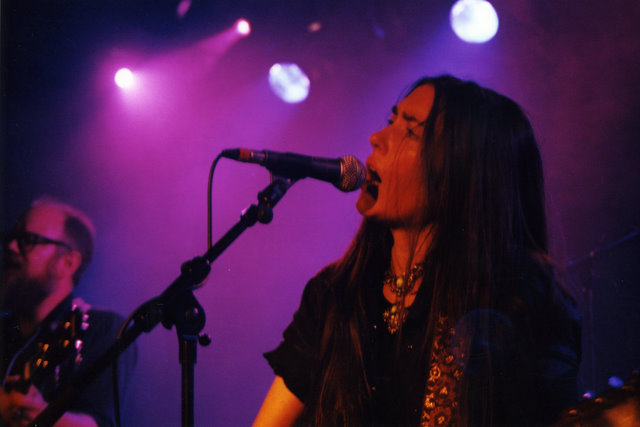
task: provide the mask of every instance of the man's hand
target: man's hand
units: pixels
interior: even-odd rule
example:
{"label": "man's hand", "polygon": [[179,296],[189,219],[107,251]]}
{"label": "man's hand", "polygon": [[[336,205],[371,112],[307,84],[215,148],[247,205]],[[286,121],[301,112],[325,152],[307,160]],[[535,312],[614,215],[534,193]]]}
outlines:
{"label": "man's hand", "polygon": [[[14,390],[7,394],[0,386],[0,413],[5,424],[11,427],[23,427],[27,426],[46,408],[48,404],[43,398],[40,392],[32,385],[31,385],[26,395]],[[53,425],[56,427],[97,427],[97,424],[93,418],[86,414],[67,412]]]}
{"label": "man's hand", "polygon": [[10,427],[19,426],[28,426],[39,413],[46,408],[47,404],[38,390],[32,384],[27,393],[23,394],[15,390],[7,393],[0,387],[0,410],[3,419]]}

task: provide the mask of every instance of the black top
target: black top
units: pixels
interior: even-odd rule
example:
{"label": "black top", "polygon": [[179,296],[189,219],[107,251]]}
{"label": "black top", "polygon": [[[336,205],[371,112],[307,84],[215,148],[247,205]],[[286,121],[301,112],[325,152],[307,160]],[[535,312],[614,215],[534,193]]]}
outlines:
{"label": "black top", "polygon": [[[90,308],[86,313],[86,330],[77,332],[82,341],[80,352],[81,360],[75,361],[75,352],[65,357],[58,372],[51,370],[40,376],[36,376],[34,384],[42,394],[45,401],[50,402],[55,399],[57,391],[73,380],[102,356],[115,340],[124,320],[119,314],[109,311]],[[36,332],[30,338],[25,340],[20,332],[15,320],[11,317],[3,320],[3,334],[2,369],[3,379],[10,375],[21,374],[26,363],[32,360],[44,343],[50,345],[57,341],[57,329],[60,323],[70,319],[72,308],[72,297],[70,296],[54,309],[40,324]],[[113,426],[115,422],[111,368],[107,369],[91,384],[85,389],[68,410],[73,412],[91,415],[99,426]],[[118,379],[120,398],[124,395],[125,389],[136,362],[136,350],[134,346],[120,356],[118,366]]]}
{"label": "black top", "polygon": [[[490,393],[478,359],[484,345],[496,346],[495,340],[503,340],[499,352],[494,348],[492,393],[494,413],[491,424],[539,425],[552,421],[561,409],[577,401],[577,375],[580,357],[580,326],[573,306],[566,301],[552,277],[539,266],[522,271],[520,291],[513,301],[525,301],[526,310],[475,310],[444,329],[446,334],[441,341],[450,347],[444,351],[452,356],[469,381],[469,404],[471,420],[480,420],[482,409],[479,403]],[[422,344],[430,306],[429,286],[422,285],[410,309],[401,334],[390,334],[381,315],[389,305],[382,293],[382,278],[379,283],[368,287],[365,293],[367,328],[361,332],[366,374],[373,399],[371,414],[372,425],[397,425],[399,420],[412,419],[414,424],[420,424],[425,400],[425,390],[431,373],[433,353],[425,355],[418,350]],[[327,271],[323,270],[306,285],[299,308],[283,335],[284,339],[276,349],[264,355],[277,376],[282,376],[288,389],[304,403],[308,395],[311,381],[319,373],[311,371],[319,354],[323,326],[331,305],[336,303]],[[479,316],[489,316],[490,331],[486,333],[475,331],[471,357],[463,363],[456,352],[454,335],[448,331],[467,332]]]}

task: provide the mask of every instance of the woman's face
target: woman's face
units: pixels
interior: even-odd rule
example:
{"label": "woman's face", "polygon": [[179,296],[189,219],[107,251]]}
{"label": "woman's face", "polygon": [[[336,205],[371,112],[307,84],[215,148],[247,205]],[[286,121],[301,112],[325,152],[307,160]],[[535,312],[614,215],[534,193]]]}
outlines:
{"label": "woman's face", "polygon": [[423,85],[418,87],[392,109],[392,115],[387,127],[371,135],[370,140],[373,150],[366,162],[368,171],[367,182],[362,188],[356,207],[363,216],[386,222],[392,227],[417,227],[424,226],[426,202],[426,192],[425,175],[422,157],[424,127],[433,104],[435,91],[433,85]]}

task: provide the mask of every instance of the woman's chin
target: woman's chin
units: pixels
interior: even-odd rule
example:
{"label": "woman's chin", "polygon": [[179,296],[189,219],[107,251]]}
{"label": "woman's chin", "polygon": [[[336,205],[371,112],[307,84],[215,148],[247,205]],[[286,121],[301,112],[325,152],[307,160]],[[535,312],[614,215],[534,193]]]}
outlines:
{"label": "woman's chin", "polygon": [[366,216],[371,216],[371,211],[372,207],[376,204],[376,199],[372,195],[365,191],[362,190],[356,203],[356,208],[361,215]]}

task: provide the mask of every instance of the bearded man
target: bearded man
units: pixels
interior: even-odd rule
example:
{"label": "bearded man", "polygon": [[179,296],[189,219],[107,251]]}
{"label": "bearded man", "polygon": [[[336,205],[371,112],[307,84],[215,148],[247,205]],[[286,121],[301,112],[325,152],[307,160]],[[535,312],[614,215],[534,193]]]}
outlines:
{"label": "bearded man", "polygon": [[[0,363],[2,370],[2,387],[0,391],[0,414],[6,426],[27,426],[56,396],[59,391],[94,363],[114,341],[123,323],[123,318],[114,312],[95,309],[72,294],[93,256],[95,236],[94,226],[88,216],[73,207],[54,199],[47,197],[34,201],[29,209],[21,215],[11,231],[6,235],[3,243],[2,296],[2,345]],[[94,381],[59,419],[55,426],[110,426],[115,424],[112,377],[110,371],[105,371]],[[123,392],[136,360],[135,347],[122,355],[118,375],[118,390]]]}

